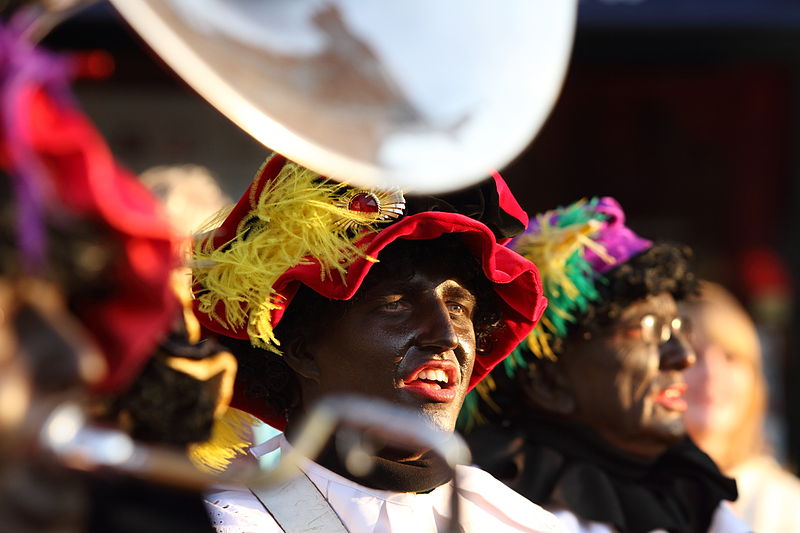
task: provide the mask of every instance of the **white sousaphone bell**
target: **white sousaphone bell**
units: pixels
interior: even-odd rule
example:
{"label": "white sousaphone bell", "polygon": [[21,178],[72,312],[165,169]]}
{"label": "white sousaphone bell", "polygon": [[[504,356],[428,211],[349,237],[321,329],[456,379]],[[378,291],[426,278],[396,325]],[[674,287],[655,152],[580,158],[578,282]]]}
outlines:
{"label": "white sousaphone bell", "polygon": [[505,166],[527,146],[542,125],[556,100],[570,55],[578,0],[435,0],[404,0],[400,2],[353,0],[111,0],[117,9],[171,67],[218,109],[264,145],[324,175],[367,187],[396,187],[429,194],[462,188]]}

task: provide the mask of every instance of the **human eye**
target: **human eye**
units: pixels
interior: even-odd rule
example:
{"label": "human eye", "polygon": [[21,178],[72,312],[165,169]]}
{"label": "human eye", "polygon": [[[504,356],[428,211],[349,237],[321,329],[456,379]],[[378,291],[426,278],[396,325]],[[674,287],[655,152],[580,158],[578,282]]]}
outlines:
{"label": "human eye", "polygon": [[638,320],[628,322],[622,325],[622,330],[628,339],[634,339],[643,341],[648,344],[660,344],[663,340],[663,321],[655,315],[650,313],[641,316]]}
{"label": "human eye", "polygon": [[396,313],[404,311],[408,308],[408,303],[403,298],[399,297],[389,297],[384,299],[379,303],[378,308],[379,311],[390,313]]}
{"label": "human eye", "polygon": [[447,304],[448,309],[451,314],[455,316],[462,316],[471,317],[472,311],[472,306],[466,303],[457,301],[448,301]]}
{"label": "human eye", "polygon": [[476,298],[473,293],[465,288],[458,286],[446,288],[443,294],[443,299],[447,308],[452,317],[465,317],[471,319],[477,304]]}
{"label": "human eye", "polygon": [[452,303],[448,303],[448,308],[451,313],[458,314],[463,314],[467,311],[466,310],[464,306],[458,303],[456,303],[450,302]]}
{"label": "human eye", "polygon": [[632,320],[621,324],[620,328],[628,338],[635,339],[642,338],[643,334],[646,330],[652,330],[655,323],[655,319],[654,315],[647,314],[635,320]]}

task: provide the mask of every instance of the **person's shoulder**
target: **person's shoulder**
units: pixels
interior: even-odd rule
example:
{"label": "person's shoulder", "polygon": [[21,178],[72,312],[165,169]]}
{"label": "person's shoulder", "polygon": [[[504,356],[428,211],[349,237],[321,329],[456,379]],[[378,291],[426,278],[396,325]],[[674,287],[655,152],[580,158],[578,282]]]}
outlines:
{"label": "person's shoulder", "polygon": [[800,531],[800,480],[790,472],[784,469],[773,457],[765,455],[753,458],[738,466],[733,473],[736,477],[739,490],[739,498],[732,506],[756,531]]}
{"label": "person's shoulder", "polygon": [[733,512],[725,502],[721,502],[714,514],[707,533],[749,533],[753,530]]}
{"label": "person's shoulder", "polygon": [[797,509],[800,504],[800,480],[797,476],[785,469],[773,460],[773,467],[769,479],[772,486],[770,492],[776,497],[783,499],[789,508]]}
{"label": "person's shoulder", "polygon": [[507,486],[487,472],[473,466],[465,466],[461,465],[456,468],[459,486],[459,493],[463,496],[472,504],[494,515],[498,522],[508,525],[517,524],[520,531],[554,532],[563,533],[565,529],[559,520],[550,512],[530,501]]}
{"label": "person's shoulder", "polygon": [[206,509],[216,533],[279,533],[283,531],[273,518],[250,490],[243,487],[229,487],[216,490],[205,494],[204,501]]}
{"label": "person's shoulder", "polygon": [[800,480],[793,474],[782,467],[773,457],[764,455],[747,461],[734,470],[734,474],[740,489],[740,495],[755,492],[757,496],[792,500],[796,505],[800,500]]}

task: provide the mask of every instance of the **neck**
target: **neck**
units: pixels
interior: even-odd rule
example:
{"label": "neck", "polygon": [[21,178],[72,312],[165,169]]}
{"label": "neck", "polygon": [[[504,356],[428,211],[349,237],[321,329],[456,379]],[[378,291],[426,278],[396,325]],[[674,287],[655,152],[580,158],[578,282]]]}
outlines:
{"label": "neck", "polygon": [[395,448],[384,447],[376,451],[367,443],[362,450],[361,458],[366,459],[359,461],[358,454],[352,454],[353,447],[341,449],[342,443],[335,440],[329,443],[316,460],[317,463],[330,470],[359,484],[376,489],[400,492],[427,492],[451,480],[451,472],[445,461],[441,459],[435,454],[418,450],[412,452]]}
{"label": "neck", "polygon": [[400,463],[404,462],[417,461],[431,450],[426,449],[420,449],[412,450],[390,446],[386,446],[377,451],[376,456],[389,461],[400,462]]}
{"label": "neck", "polygon": [[622,439],[617,435],[612,432],[597,431],[598,435],[609,444],[623,452],[644,460],[652,460],[662,455],[667,449],[669,445],[662,440],[645,437]]}

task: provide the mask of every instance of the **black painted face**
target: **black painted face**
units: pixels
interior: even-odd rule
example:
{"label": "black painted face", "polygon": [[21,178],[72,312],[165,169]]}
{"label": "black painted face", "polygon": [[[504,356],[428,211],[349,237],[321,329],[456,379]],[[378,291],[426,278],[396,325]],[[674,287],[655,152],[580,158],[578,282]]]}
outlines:
{"label": "black painted face", "polygon": [[[659,454],[670,444],[681,438],[686,433],[682,418],[686,405],[683,395],[686,389],[682,370],[694,364],[694,353],[681,332],[675,332],[669,337],[669,326],[678,316],[677,304],[671,295],[664,293],[634,303],[624,309],[619,319],[592,338],[574,342],[559,359],[575,401],[574,418],[596,430],[604,438],[619,448],[638,455],[651,456]],[[666,325],[664,330],[652,331],[647,329],[654,323]]]}
{"label": "black painted face", "polygon": [[449,431],[453,430],[469,384],[476,353],[476,337],[473,322],[477,305],[476,296],[458,274],[459,269],[432,256],[425,260],[416,262],[411,273],[400,274],[374,269],[352,302],[331,304],[320,314],[315,336],[308,341],[306,349],[316,366],[317,374],[312,378],[300,378],[305,406],[322,396],[331,393],[355,393],[379,398],[418,410],[439,428]]}

